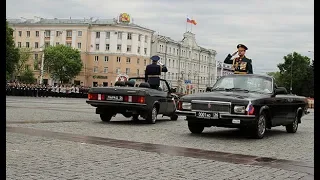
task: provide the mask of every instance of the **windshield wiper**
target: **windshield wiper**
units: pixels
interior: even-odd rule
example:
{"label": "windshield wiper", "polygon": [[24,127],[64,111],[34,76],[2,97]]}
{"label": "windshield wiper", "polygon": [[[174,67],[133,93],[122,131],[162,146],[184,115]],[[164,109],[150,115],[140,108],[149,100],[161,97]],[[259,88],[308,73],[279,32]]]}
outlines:
{"label": "windshield wiper", "polygon": [[242,91],[249,92],[249,90],[240,88],[228,88],[224,90],[231,91]]}
{"label": "windshield wiper", "polygon": [[210,90],[215,90],[219,91],[222,90],[226,90],[226,88],[222,88],[218,87],[219,88],[214,88]]}

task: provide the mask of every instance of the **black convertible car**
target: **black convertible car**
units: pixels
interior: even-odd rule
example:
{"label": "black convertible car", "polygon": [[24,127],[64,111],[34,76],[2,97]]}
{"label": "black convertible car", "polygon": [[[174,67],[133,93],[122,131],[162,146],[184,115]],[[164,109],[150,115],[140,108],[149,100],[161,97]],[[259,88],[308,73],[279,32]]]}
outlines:
{"label": "black convertible car", "polygon": [[174,90],[170,88],[168,82],[162,79],[160,81],[160,85],[159,89],[151,89],[149,84],[145,82],[144,78],[136,77],[138,78],[131,78],[125,82],[121,82],[119,81],[115,83],[115,87],[94,87],[89,90],[88,99],[86,102],[92,106],[96,107],[96,114],[100,114],[101,120],[106,122],[111,120],[112,117],[119,113],[128,118],[132,117],[134,120],[138,120],[139,115],[148,121],[148,123],[154,124],[156,122],[158,113],[165,116],[169,116],[173,121],[179,119],[175,112],[176,110],[176,105],[178,101],[179,97],[174,94]]}
{"label": "black convertible car", "polygon": [[277,86],[272,77],[252,74],[250,75],[231,75],[225,76],[219,79],[212,88],[210,92],[193,94],[184,96],[180,99],[176,113],[179,115],[185,116],[188,123],[189,130],[193,133],[201,133],[205,127],[215,126],[220,127],[238,128],[247,130],[256,138],[263,138],[265,133],[266,128],[270,129],[276,126],[285,126],[288,133],[295,133],[301,120],[301,118],[307,111],[308,106],[307,99],[304,97],[288,94],[285,88]]}

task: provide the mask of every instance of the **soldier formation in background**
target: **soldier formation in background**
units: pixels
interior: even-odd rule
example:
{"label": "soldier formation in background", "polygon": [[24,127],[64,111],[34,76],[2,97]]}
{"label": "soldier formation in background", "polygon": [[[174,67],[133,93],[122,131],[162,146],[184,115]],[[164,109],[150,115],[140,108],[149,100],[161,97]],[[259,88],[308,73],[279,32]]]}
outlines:
{"label": "soldier formation in background", "polygon": [[88,90],[89,92],[90,87],[86,87],[77,85],[55,85],[51,86],[49,85],[27,84],[20,83],[14,82],[8,82],[6,86],[6,95],[11,96],[19,96],[40,97],[52,97],[79,98],[87,98]]}

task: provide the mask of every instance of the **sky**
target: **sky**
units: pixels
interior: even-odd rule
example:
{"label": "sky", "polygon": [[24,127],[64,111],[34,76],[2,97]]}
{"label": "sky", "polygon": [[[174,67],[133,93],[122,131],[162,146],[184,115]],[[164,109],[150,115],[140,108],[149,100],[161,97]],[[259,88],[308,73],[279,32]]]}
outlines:
{"label": "sky", "polygon": [[[177,41],[182,40],[183,33],[186,32],[186,22],[187,16],[196,20],[197,25],[192,27],[192,31],[196,36],[197,44],[203,47],[213,49],[217,51],[216,60],[223,61],[227,55],[237,51],[236,46],[240,43],[245,44],[248,48],[246,56],[253,61],[254,73],[259,74],[278,71],[277,64],[284,62],[283,57],[295,51],[303,55],[313,59],[314,43],[314,0],[269,0],[265,1],[259,0],[197,0],[116,0],[28,0],[28,4],[23,0],[7,0],[6,5],[6,14],[7,18],[33,18],[37,16],[44,18],[67,18],[80,19],[93,17],[103,19],[109,19],[116,18],[121,13],[129,13],[135,24],[152,29],[161,35],[168,36]],[[187,31],[191,31],[191,26],[189,23]]]}

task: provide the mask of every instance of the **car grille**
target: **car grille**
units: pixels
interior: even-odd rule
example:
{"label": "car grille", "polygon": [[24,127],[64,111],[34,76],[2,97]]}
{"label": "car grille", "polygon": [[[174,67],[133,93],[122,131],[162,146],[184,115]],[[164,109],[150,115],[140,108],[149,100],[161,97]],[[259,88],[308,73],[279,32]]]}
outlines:
{"label": "car grille", "polygon": [[193,109],[191,110],[198,110],[209,111],[222,112],[226,112],[230,113],[231,108],[231,104],[226,102],[222,102],[206,101],[195,101],[197,102],[192,102],[191,108]]}

